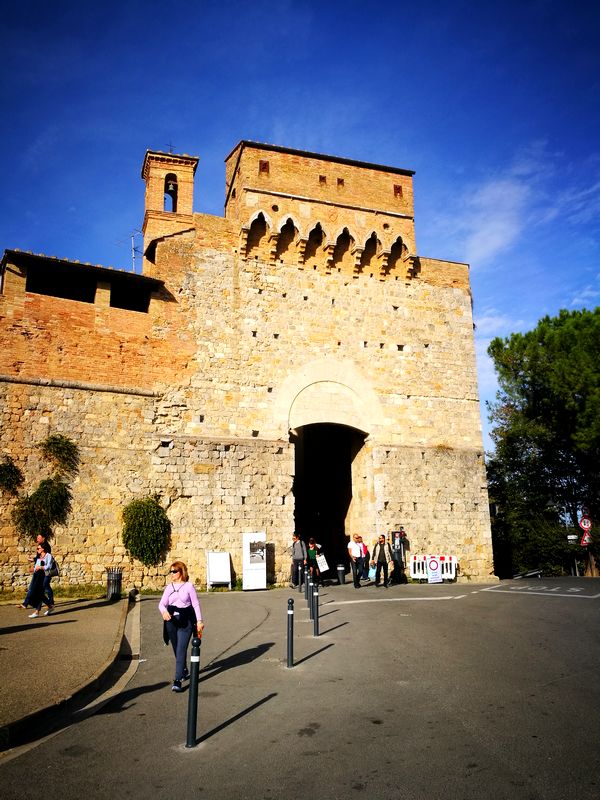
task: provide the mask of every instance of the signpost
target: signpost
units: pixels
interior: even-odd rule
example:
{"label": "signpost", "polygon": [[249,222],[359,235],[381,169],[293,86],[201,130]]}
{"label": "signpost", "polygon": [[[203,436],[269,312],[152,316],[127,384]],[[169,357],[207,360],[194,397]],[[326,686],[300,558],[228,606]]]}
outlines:
{"label": "signpost", "polygon": [[[592,543],[591,530],[593,526],[592,521],[587,508],[582,509],[582,515],[579,520],[579,525],[583,531],[583,534],[580,542],[580,546],[587,547]],[[588,567],[585,573],[594,576],[595,574],[594,558],[593,556],[588,550]]]}

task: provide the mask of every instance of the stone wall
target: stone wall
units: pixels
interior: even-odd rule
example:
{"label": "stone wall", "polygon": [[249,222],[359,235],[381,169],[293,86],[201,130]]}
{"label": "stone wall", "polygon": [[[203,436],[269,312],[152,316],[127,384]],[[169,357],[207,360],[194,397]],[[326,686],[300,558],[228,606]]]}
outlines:
{"label": "stone wall", "polygon": [[[57,528],[53,549],[63,569],[62,583],[104,582],[107,566],[123,566],[126,586],[161,586],[164,582],[165,568],[145,569],[127,556],[121,542],[121,511],[130,500],[158,493],[173,525],[170,557],[185,560],[198,584],[206,581],[206,549],[230,552],[234,572],[241,577],[243,532],[265,530],[275,553],[275,570],[270,580],[283,581],[287,574],[287,549],[293,525],[293,499],[290,494],[293,474],[293,449],[288,442],[202,440],[193,437],[156,435],[156,401],[151,398],[104,392],[0,382],[0,452],[11,453],[26,476],[24,490],[29,492],[49,473],[35,446],[50,433],[64,433],[79,445],[81,457],[80,472],[72,483],[73,509],[66,526]],[[9,517],[15,501],[0,495],[0,588],[23,587],[29,579],[27,557],[32,546],[17,539]]]}

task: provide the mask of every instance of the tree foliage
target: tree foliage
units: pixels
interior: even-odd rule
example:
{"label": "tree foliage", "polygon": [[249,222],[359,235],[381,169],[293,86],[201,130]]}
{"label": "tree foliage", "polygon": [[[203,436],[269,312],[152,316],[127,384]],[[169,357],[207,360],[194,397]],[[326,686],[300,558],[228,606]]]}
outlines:
{"label": "tree foliage", "polygon": [[[79,467],[79,450],[76,444],[66,436],[55,434],[49,436],[37,445],[45,459],[49,461],[55,472],[51,477],[42,479],[34,491],[29,494],[24,494],[18,497],[12,512],[13,523],[20,534],[34,539],[39,533],[51,539],[55,525],[64,525],[71,510],[72,495],[68,480],[77,474]],[[22,474],[13,463],[13,471],[16,470],[21,477],[20,485],[23,481]],[[15,487],[14,494],[18,494]]]}
{"label": "tree foliage", "polygon": [[18,531],[23,535],[33,538],[40,533],[49,539],[53,533],[53,526],[57,524],[65,524],[71,508],[72,495],[68,484],[58,476],[55,476],[41,481],[38,486],[31,494],[22,496],[17,501],[13,513],[13,520]]}
{"label": "tree foliage", "polygon": [[43,455],[54,467],[57,473],[74,476],[78,471],[80,459],[78,446],[71,440],[67,437],[61,434],[51,434],[36,446],[41,450]]}
{"label": "tree foliage", "polygon": [[[491,405],[492,437],[497,448],[488,465],[490,499],[497,512],[493,519],[496,572],[502,576],[542,565],[547,572],[568,564],[576,549],[567,544],[567,532],[579,532],[578,519],[583,507],[588,507],[593,518],[600,524],[600,308],[593,311],[561,311],[556,318],[544,317],[533,331],[492,340],[488,352],[494,362],[500,385],[496,403]],[[594,549],[600,554],[599,534]]]}
{"label": "tree foliage", "polygon": [[19,487],[23,484],[24,480],[23,473],[10,456],[6,456],[0,466],[0,490],[12,495],[17,495]]}
{"label": "tree foliage", "polygon": [[141,499],[133,500],[123,509],[122,516],[123,520],[122,541],[129,554],[147,566],[156,566],[165,559],[170,546],[171,530],[171,523],[165,511],[160,505],[156,496],[152,496]]}

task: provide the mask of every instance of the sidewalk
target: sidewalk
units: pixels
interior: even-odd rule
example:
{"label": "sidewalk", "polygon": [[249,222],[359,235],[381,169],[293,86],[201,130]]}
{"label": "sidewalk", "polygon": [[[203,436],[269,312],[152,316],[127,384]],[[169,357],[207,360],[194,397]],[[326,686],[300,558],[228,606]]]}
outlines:
{"label": "sidewalk", "polygon": [[103,675],[113,666],[119,655],[129,601],[109,602],[105,600],[70,600],[58,601],[52,614],[34,619],[27,617],[30,611],[17,608],[14,604],[0,605],[0,672],[2,679],[0,690],[0,750],[6,749],[22,738],[32,726],[36,727],[53,714],[58,714],[67,703],[85,690],[90,690],[101,685]]}

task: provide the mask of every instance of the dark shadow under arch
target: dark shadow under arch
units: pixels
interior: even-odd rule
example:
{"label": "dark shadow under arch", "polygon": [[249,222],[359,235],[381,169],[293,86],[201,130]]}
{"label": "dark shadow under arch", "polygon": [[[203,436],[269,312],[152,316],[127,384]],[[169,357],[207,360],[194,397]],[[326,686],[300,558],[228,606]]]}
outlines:
{"label": "dark shadow under arch", "polygon": [[305,542],[312,536],[322,546],[330,566],[331,574],[335,575],[335,563],[347,563],[346,517],[352,498],[352,462],[364,444],[366,434],[350,427],[329,423],[319,423],[300,427],[295,433],[295,474],[293,488],[295,499],[295,528]]}

